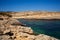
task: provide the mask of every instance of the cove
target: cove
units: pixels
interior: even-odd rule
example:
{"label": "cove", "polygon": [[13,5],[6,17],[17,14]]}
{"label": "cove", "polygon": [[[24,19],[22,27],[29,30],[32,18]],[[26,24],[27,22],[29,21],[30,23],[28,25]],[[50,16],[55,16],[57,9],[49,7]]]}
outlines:
{"label": "cove", "polygon": [[26,24],[26,26],[31,27],[33,30],[35,34],[43,34],[48,35],[53,37],[58,38],[60,39],[60,20],[40,20],[42,19],[37,20],[33,19],[34,20],[30,19],[17,19],[24,24]]}

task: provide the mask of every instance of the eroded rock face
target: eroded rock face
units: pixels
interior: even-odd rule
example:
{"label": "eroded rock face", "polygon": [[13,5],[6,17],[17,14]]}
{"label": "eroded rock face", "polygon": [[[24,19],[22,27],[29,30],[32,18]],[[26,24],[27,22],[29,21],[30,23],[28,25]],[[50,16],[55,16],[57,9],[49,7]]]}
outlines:
{"label": "eroded rock face", "polygon": [[19,26],[18,24],[12,25],[13,24],[17,22],[16,19],[10,19],[6,20],[0,21],[0,40],[59,40],[57,39],[43,34],[37,35],[37,36],[33,34],[33,30],[29,27],[22,26],[21,23]]}
{"label": "eroded rock face", "polygon": [[60,12],[52,12],[40,11],[28,11],[24,12],[20,12],[14,13],[12,18],[17,18],[17,19],[21,18],[30,19],[60,19]]}

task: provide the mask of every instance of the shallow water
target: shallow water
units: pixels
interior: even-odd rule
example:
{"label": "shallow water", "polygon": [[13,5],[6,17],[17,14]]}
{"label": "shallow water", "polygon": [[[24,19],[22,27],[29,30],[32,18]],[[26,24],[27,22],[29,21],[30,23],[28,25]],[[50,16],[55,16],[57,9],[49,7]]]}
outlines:
{"label": "shallow water", "polygon": [[44,34],[55,37],[55,38],[59,38],[60,40],[60,20],[30,20],[24,19],[20,19],[18,20],[24,24],[26,24],[26,26],[31,27],[34,31],[36,34]]}

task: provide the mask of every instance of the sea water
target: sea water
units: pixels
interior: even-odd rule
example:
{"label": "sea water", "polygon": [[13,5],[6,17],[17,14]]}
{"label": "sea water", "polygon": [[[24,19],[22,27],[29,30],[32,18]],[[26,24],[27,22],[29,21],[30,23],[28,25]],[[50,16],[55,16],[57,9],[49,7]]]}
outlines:
{"label": "sea water", "polygon": [[21,19],[17,19],[22,23],[27,25],[25,26],[31,27],[33,29],[34,33],[39,34],[43,34],[48,35],[53,37],[58,38],[60,39],[60,20],[33,20]]}

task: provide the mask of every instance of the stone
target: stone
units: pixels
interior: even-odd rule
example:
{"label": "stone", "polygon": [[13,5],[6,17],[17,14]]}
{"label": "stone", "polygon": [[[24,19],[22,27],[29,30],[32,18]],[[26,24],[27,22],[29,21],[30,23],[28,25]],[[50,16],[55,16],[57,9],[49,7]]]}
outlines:
{"label": "stone", "polygon": [[45,35],[44,34],[34,35],[34,33],[32,29],[29,27],[21,25],[23,24],[17,25],[18,24],[12,25],[13,24],[20,21],[18,21],[18,20],[10,18],[9,18],[6,20],[7,19],[0,21],[0,40],[58,40],[60,39],[56,39],[56,38]]}

